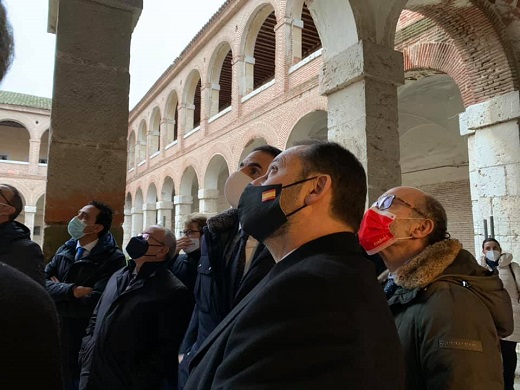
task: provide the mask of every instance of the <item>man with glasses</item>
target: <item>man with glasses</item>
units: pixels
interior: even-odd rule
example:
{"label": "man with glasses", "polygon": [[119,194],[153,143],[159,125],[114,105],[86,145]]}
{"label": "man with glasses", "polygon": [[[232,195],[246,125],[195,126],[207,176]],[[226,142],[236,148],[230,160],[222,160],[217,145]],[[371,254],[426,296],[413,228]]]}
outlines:
{"label": "man with glasses", "polygon": [[21,196],[18,190],[13,186],[6,184],[0,184],[0,260],[26,274],[42,286],[45,286],[44,265],[44,258],[40,246],[30,239],[30,230],[23,224],[15,220],[23,209],[23,204]]}
{"label": "man with glasses", "polygon": [[92,201],[80,209],[77,216],[72,217],[68,225],[68,229],[71,239],[61,246],[45,269],[47,291],[55,301],[60,318],[60,322],[62,342],[62,360],[65,383],[65,389],[74,390],[78,388],[79,376],[78,354],[85,331],[93,311],[111,275],[126,264],[125,258],[109,230],[111,226],[113,214],[112,209],[106,204],[96,201]]}
{"label": "man with glasses", "polygon": [[497,275],[479,266],[473,256],[463,248],[459,241],[449,238],[446,213],[440,202],[416,188],[398,187],[388,191],[379,198],[365,214],[359,232],[360,242],[369,255],[379,253],[387,266],[389,274],[384,290],[397,327],[405,355],[407,390],[438,389],[503,389],[503,382],[499,338],[511,334],[513,327],[511,303],[509,297]]}
{"label": "man with glasses", "polygon": [[117,272],[111,277],[91,319],[80,353],[81,372],[80,389],[176,389],[177,383],[178,349],[188,323],[193,306],[193,297],[184,285],[167,269],[167,262],[172,259],[176,251],[176,238],[169,229],[158,226],[151,226],[142,233],[129,241],[126,250],[132,259],[127,266]]}

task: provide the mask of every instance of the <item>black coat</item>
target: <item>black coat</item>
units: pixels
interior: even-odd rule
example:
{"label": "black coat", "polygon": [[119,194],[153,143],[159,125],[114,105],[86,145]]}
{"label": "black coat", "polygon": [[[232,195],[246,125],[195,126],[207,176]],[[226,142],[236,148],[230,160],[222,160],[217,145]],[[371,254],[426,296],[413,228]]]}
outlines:
{"label": "black coat", "polygon": [[14,221],[0,224],[0,261],[1,261],[17,269],[30,277],[42,286],[45,286],[44,265],[44,259],[42,251],[39,245],[30,239],[30,230],[24,225],[18,222]]}
{"label": "black coat", "polygon": [[62,388],[62,382],[60,366],[60,347],[58,318],[55,306],[52,300],[43,288],[24,274],[4,263],[0,263],[0,310],[2,314],[0,324],[0,389],[27,389],[58,390]]}
{"label": "black coat", "polygon": [[181,347],[181,352],[186,354],[180,366],[180,389],[184,385],[188,371],[188,366],[191,358],[208,336],[242,298],[248,294],[267,273],[271,270],[275,263],[270,253],[261,243],[254,254],[248,271],[241,282],[236,295],[229,288],[234,285],[234,281],[229,280],[228,265],[228,260],[234,252],[240,236],[239,231],[238,210],[230,209],[208,220],[208,225],[204,227],[203,239],[201,245],[201,255],[197,270],[198,272],[194,292],[196,303],[190,323]]}
{"label": "black coat", "polygon": [[[71,239],[59,248],[52,260],[45,268],[46,288],[56,304],[60,320],[62,344],[63,370],[65,382],[68,383],[79,378],[78,354],[85,331],[93,311],[111,275],[126,264],[126,260],[123,254],[118,248],[114,238],[110,233],[105,233],[99,240],[88,256],[78,261],[74,260],[77,240]],[[93,287],[93,291],[88,297],[78,298],[73,297],[73,290],[75,286]],[[53,276],[57,277],[60,282],[54,282],[49,279]]]}
{"label": "black coat", "polygon": [[186,390],[203,389],[345,389],[401,389],[403,384],[403,359],[396,328],[381,288],[377,282],[373,266],[365,259],[354,234],[339,233],[322,237],[303,245],[276,265],[254,290],[241,301],[206,340],[192,360]]}
{"label": "black coat", "polygon": [[114,274],[109,281],[90,322],[80,353],[81,375],[80,389],[112,390],[153,389],[176,389],[178,361],[177,355],[180,343],[186,329],[193,306],[192,294],[188,290],[167,268],[165,263],[145,263],[141,268],[135,280],[129,284],[129,279],[135,267],[135,262],[130,262],[129,266]]}
{"label": "black coat", "polygon": [[180,254],[176,256],[171,260],[169,264],[169,268],[176,277],[187,287],[190,292],[193,292],[197,275],[197,268],[200,259],[201,253],[200,249],[191,252],[186,254]]}

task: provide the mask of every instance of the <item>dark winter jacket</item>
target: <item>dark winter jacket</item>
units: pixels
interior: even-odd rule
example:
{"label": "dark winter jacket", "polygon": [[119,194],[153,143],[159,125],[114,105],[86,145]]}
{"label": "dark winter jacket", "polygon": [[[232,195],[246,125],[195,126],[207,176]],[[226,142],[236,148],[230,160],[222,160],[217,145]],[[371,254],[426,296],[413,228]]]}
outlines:
{"label": "dark winter jacket", "polygon": [[0,338],[0,389],[26,389],[59,390],[63,387],[60,366],[60,344],[58,318],[54,304],[44,288],[22,273],[4,263],[0,263],[0,309],[1,313]]}
{"label": "dark winter jacket", "polygon": [[[126,262],[124,255],[119,249],[111,233],[107,232],[104,236],[100,237],[97,244],[85,258],[75,261],[75,256],[77,240],[71,239],[58,249],[50,263],[45,267],[46,285],[47,290],[56,303],[60,316],[78,318],[76,317],[90,318],[110,276],[116,271],[125,266]],[[87,297],[76,299],[73,295],[73,289],[76,286],[92,287],[94,291]],[[55,283],[49,279],[54,276],[60,281]]]}
{"label": "dark winter jacket", "polygon": [[186,254],[180,254],[174,257],[169,264],[169,268],[176,277],[187,287],[190,292],[193,292],[197,275],[197,267],[199,263],[200,259],[201,253],[200,249]]}
{"label": "dark winter jacket", "polygon": [[208,337],[192,359],[186,390],[232,389],[309,390],[350,389],[379,390],[402,390],[404,369],[401,349],[395,325],[381,289],[376,280],[373,266],[364,257],[355,235],[351,233],[336,233],[319,238],[303,245],[278,262],[271,271],[231,312]]}
{"label": "dark winter jacket", "polygon": [[136,264],[132,260],[128,266],[114,274],[110,279],[90,322],[80,353],[81,375],[80,389],[111,390],[164,389],[175,389],[177,384],[178,349],[187,326],[193,305],[193,296],[187,289],[167,268],[166,263],[144,263],[134,281],[128,283]]}
{"label": "dark winter jacket", "polygon": [[204,229],[203,239],[201,245],[201,256],[197,270],[198,272],[194,293],[196,303],[186,336],[181,347],[181,352],[186,354],[180,366],[180,385],[181,389],[186,379],[187,370],[191,357],[206,338],[241,299],[247,295],[265,276],[275,264],[270,252],[260,243],[254,254],[248,271],[242,280],[239,288],[235,297],[229,288],[232,284],[228,279],[226,268],[240,237],[239,230],[238,209],[229,209],[209,219]]}
{"label": "dark winter jacket", "polygon": [[499,337],[505,337],[513,331],[513,323],[511,302],[498,276],[478,265],[474,257],[455,240],[446,240],[429,246],[417,256],[396,271],[395,282],[400,286],[388,302],[393,313],[405,354],[406,374],[406,390],[432,389],[455,390],[463,389],[482,390],[503,389],[502,366],[499,345]]}
{"label": "dark winter jacket", "polygon": [[41,285],[45,287],[44,262],[43,252],[38,244],[30,240],[30,230],[24,225],[18,222],[14,221],[0,224],[0,260],[24,273]]}

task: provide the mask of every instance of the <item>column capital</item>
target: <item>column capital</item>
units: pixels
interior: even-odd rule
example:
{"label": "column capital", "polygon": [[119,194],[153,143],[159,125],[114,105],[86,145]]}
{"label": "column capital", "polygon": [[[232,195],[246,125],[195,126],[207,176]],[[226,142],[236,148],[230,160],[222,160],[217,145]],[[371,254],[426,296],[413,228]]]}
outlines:
{"label": "column capital", "polygon": [[131,208],[131,212],[132,216],[134,214],[142,214],[143,212],[142,208],[134,207]]}
{"label": "column capital", "polygon": [[200,189],[198,192],[198,198],[201,199],[216,199],[219,197],[219,193],[220,193],[218,189]]}
{"label": "column capital", "polygon": [[460,129],[460,134],[463,136],[472,134],[477,130],[497,124],[520,118],[520,91],[513,91],[508,93],[494,97],[487,101],[469,106],[468,106],[464,112],[459,115]]}
{"label": "column capital", "polygon": [[31,206],[27,205],[25,206],[24,207],[24,212],[27,213],[36,213],[37,211],[37,207],[35,206]]}
{"label": "column capital", "polygon": [[170,201],[160,201],[156,203],[156,209],[159,210],[166,210],[170,209],[170,210],[174,208],[174,203]]}
{"label": "column capital", "polygon": [[143,203],[142,210],[145,211],[156,211],[156,203],[145,203],[144,205]]}
{"label": "column capital", "polygon": [[404,83],[404,69],[402,53],[388,47],[378,45],[366,40],[360,40],[359,42],[326,61],[320,75],[320,93],[326,95],[331,94],[348,86],[360,80],[366,79],[370,79],[387,84],[400,85]]}
{"label": "column capital", "polygon": [[186,204],[184,205],[189,205],[193,204],[193,196],[187,195],[177,195],[175,196],[174,197],[174,204],[177,205],[181,205]]}

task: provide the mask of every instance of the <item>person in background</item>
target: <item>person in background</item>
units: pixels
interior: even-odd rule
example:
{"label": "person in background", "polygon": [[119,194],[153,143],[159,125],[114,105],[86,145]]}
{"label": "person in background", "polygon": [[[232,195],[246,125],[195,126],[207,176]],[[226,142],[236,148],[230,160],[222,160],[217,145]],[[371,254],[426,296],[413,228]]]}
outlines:
{"label": "person in background", "polygon": [[[193,292],[197,273],[197,267],[201,256],[200,243],[202,239],[203,229],[207,222],[207,218],[199,213],[188,217],[184,224],[183,236],[177,240],[177,246],[176,253],[169,266],[174,275],[187,287],[190,292]],[[182,249],[186,253],[178,254]]]}
{"label": "person in background", "polygon": [[109,231],[111,226],[113,213],[111,208],[99,201],[93,201],[79,210],[78,215],[72,218],[68,225],[68,231],[72,238],[59,248],[50,262],[45,269],[47,290],[56,304],[60,318],[62,345],[64,384],[66,390],[78,389],[80,368],[78,364],[78,355],[83,337],[93,311],[111,275],[126,264],[125,256],[118,247],[113,236]]}
{"label": "person in background", "polygon": [[[0,329],[0,389],[28,389],[57,390],[62,387],[62,380],[60,358],[60,346],[58,318],[54,304],[44,288],[22,272],[0,261],[0,312],[2,313]],[[5,7],[2,0],[0,0],[0,81],[4,77],[11,63],[14,51],[14,42],[11,28],[7,18]],[[9,196],[14,194],[3,186],[4,196],[0,196],[0,215],[13,215],[13,210],[22,207]],[[14,262],[19,263],[25,260],[13,258]]]}
{"label": "person in background", "polygon": [[177,388],[178,350],[193,308],[193,295],[167,268],[167,264],[176,253],[176,238],[169,229],[159,226],[150,226],[141,234],[130,239],[126,249],[131,258],[129,264],[111,277],[92,317],[83,342],[80,354],[81,373],[80,390],[171,390]]}
{"label": "person in background", "polygon": [[30,239],[30,230],[24,225],[15,220],[23,209],[23,204],[21,196],[18,190],[14,187],[7,184],[0,184],[0,260],[26,274],[42,286],[45,286],[44,263],[44,259],[42,251],[39,245]]}
{"label": "person in background", "polygon": [[208,336],[240,300],[247,295],[274,266],[274,260],[265,246],[240,228],[237,206],[244,188],[252,181],[265,174],[270,163],[282,151],[270,145],[263,145],[256,148],[244,158],[240,165],[240,169],[229,176],[225,184],[224,193],[231,208],[208,219],[207,226],[203,228],[203,238],[201,246],[201,256],[194,291],[196,303],[182,347],[185,354],[179,366],[179,390],[182,390],[187,379],[189,363],[193,355]]}
{"label": "person in background", "polygon": [[502,367],[499,345],[499,337],[505,337],[513,332],[513,323],[510,299],[499,278],[479,266],[473,256],[463,248],[459,241],[449,238],[446,213],[440,202],[415,187],[396,187],[381,195],[375,203],[365,213],[358,233],[360,242],[369,255],[379,252],[389,272],[384,290],[398,330],[405,357],[405,371],[406,390],[424,390],[429,389],[458,390],[462,389],[483,390],[503,388]]}
{"label": "person in background", "polygon": [[482,248],[481,265],[492,271],[498,270],[498,275],[502,281],[511,299],[513,312],[514,328],[513,333],[509,336],[500,340],[503,367],[504,385],[504,390],[513,390],[517,361],[516,346],[520,339],[520,265],[513,261],[513,254],[503,252],[500,244],[495,238],[486,238],[482,244]]}

